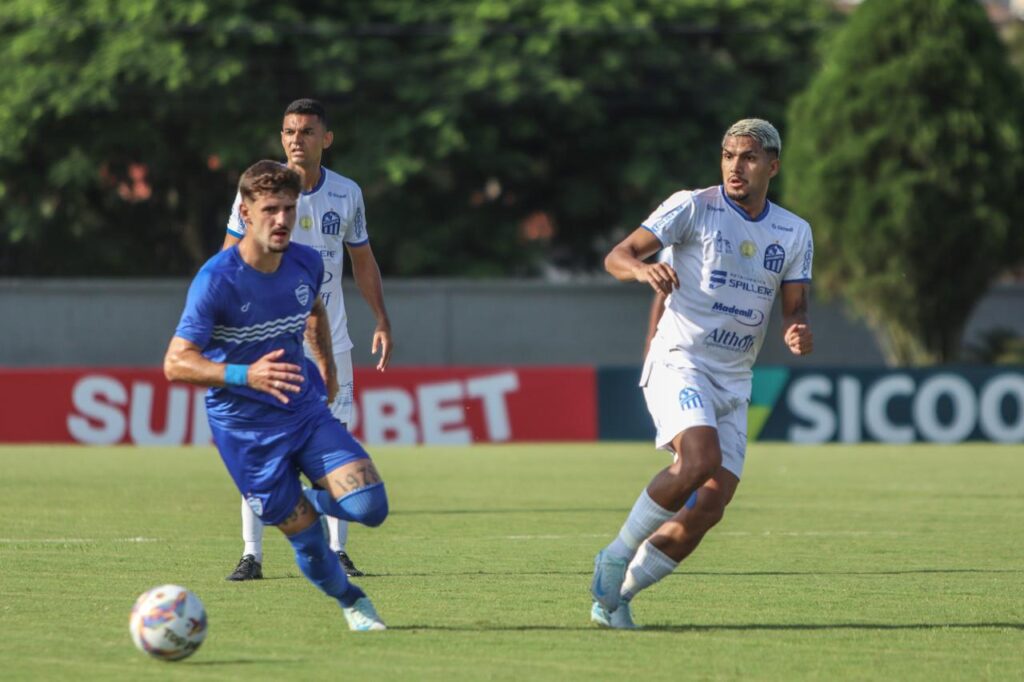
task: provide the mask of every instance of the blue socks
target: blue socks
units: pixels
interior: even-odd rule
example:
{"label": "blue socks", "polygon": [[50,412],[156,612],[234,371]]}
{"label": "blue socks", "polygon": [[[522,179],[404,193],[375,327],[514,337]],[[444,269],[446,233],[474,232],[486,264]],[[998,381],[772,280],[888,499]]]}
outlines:
{"label": "blue socks", "polygon": [[337,556],[331,550],[319,522],[298,533],[287,537],[295,551],[296,563],[307,579],[328,595],[336,599],[342,607],[349,607],[366,595],[359,587],[349,582],[347,577],[341,566]]}
{"label": "blue socks", "polygon": [[375,483],[334,499],[328,491],[313,489],[304,489],[303,492],[307,499],[318,513],[349,521],[357,522],[370,527],[380,526],[388,515],[389,509],[384,483]]}

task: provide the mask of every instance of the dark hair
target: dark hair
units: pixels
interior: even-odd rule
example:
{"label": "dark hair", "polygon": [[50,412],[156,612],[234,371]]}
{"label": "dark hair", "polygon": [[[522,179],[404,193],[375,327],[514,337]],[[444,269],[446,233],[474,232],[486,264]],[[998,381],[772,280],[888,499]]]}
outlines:
{"label": "dark hair", "polygon": [[326,129],[328,127],[328,123],[326,110],[323,104],[317,100],[309,98],[304,98],[293,101],[286,109],[283,115],[298,114],[314,115],[318,117]]}
{"label": "dark hair", "polygon": [[277,161],[269,160],[261,160],[246,169],[240,178],[238,190],[244,200],[252,202],[259,194],[275,194],[281,192],[289,192],[298,197],[301,192],[302,181],[298,173]]}

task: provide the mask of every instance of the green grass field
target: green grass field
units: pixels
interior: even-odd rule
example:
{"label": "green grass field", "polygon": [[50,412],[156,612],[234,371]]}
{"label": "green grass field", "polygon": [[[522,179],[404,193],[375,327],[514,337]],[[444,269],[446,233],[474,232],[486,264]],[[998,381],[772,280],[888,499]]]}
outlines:
{"label": "green grass field", "polygon": [[[634,600],[634,614],[644,631],[603,631],[588,625],[588,590],[593,554],[614,535],[642,485],[668,460],[643,443],[436,448],[376,448],[374,455],[389,487],[393,514],[379,530],[352,527],[349,551],[371,576],[359,579],[392,629],[384,633],[349,633],[338,607],[302,578],[279,531],[268,529],[264,581],[236,584],[223,581],[240,554],[238,498],[213,449],[0,447],[0,678],[7,680],[261,679],[294,680],[669,680],[1004,680],[1024,678],[1024,447],[967,446],[947,447],[804,447],[752,444],[743,484],[724,521],[677,572]],[[170,582],[184,584],[202,597],[210,617],[209,637],[195,656],[178,664],[154,661],[135,651],[126,628],[134,597],[149,587]]]}

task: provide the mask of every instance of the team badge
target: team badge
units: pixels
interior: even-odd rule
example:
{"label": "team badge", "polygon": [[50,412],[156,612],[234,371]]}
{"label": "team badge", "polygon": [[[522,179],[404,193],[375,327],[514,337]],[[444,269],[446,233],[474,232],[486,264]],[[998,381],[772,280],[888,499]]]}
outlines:
{"label": "team badge", "polygon": [[322,219],[321,230],[323,234],[336,236],[340,234],[341,219],[338,213],[333,211],[329,211],[324,214]]}
{"label": "team badge", "polygon": [[308,215],[302,215],[299,220],[299,224],[302,229],[308,231],[312,229],[314,222],[312,217]]}
{"label": "team badge", "polygon": [[680,406],[683,410],[699,408],[703,408],[703,403],[700,391],[697,388],[685,387],[680,392],[678,397]]}
{"label": "team badge", "polygon": [[311,290],[307,284],[303,283],[298,286],[294,292],[299,303],[304,307],[309,302]]}
{"label": "team badge", "polygon": [[257,516],[262,516],[263,510],[263,504],[261,499],[257,497],[253,496],[249,496],[246,498],[246,502]]}
{"label": "team badge", "polygon": [[768,270],[777,273],[781,273],[785,259],[785,251],[783,247],[776,243],[768,246],[765,251],[763,266]]}

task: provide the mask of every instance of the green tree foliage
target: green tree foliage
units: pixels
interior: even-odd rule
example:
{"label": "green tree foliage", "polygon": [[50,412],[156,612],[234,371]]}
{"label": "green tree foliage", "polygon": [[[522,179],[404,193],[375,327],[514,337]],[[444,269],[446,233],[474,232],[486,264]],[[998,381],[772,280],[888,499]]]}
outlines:
{"label": "green tree foliage", "polygon": [[825,55],[823,68],[790,110],[784,193],[792,208],[810,220],[815,232],[817,277],[831,293],[841,293],[876,329],[894,362],[917,364],[956,359],[966,317],[1000,271],[1020,261],[1024,242],[1024,145],[1022,121],[1024,99],[1020,80],[979,3],[972,0],[866,0],[837,35]]}
{"label": "green tree foliage", "polygon": [[[277,89],[298,71],[280,67],[294,62],[294,54],[273,33],[238,30],[246,2],[66,0],[10,0],[0,5],[0,127],[5,131],[0,142],[0,270],[9,274],[70,275],[152,275],[187,272],[208,256],[224,233],[215,235],[213,225],[222,225],[232,195],[222,168],[237,168],[268,152],[266,122],[286,95]],[[296,12],[281,7],[282,19],[296,20]],[[247,97],[231,95],[247,86],[253,90]]]}
{"label": "green tree foliage", "polygon": [[9,274],[182,274],[194,268],[219,244],[237,172],[259,157],[280,156],[276,133],[283,107],[294,98],[313,95],[327,102],[338,141],[325,162],[363,185],[376,253],[386,273],[492,275],[536,272],[544,261],[575,269],[594,268],[607,241],[636,225],[658,201],[677,188],[716,183],[718,138],[729,121],[751,114],[778,120],[790,95],[804,85],[813,67],[815,40],[832,13],[818,0],[467,0],[340,2],[313,0],[296,5],[258,0],[8,0],[0,5],[0,233],[0,270]]}

